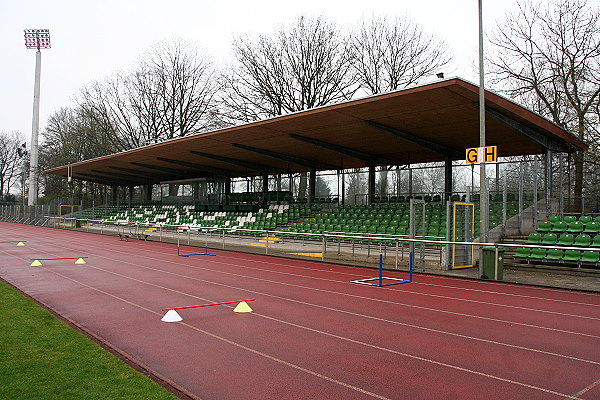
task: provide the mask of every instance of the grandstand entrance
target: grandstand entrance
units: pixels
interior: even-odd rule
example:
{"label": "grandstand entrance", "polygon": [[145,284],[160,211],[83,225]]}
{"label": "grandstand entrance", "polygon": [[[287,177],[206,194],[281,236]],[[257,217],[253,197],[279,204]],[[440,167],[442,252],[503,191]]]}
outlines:
{"label": "grandstand entrance", "polygon": [[[451,231],[453,242],[472,242],[475,237],[475,204],[471,203],[453,202],[452,207]],[[451,244],[450,269],[457,269],[474,267],[475,263],[474,256],[475,254],[473,245],[463,245]]]}
{"label": "grandstand entrance", "polygon": [[[410,205],[409,238],[413,240],[417,239],[424,240],[427,232],[426,221],[426,205],[424,200],[416,199],[410,199]],[[425,242],[419,242],[409,241],[409,250],[413,260],[413,270],[424,272],[425,270]]]}

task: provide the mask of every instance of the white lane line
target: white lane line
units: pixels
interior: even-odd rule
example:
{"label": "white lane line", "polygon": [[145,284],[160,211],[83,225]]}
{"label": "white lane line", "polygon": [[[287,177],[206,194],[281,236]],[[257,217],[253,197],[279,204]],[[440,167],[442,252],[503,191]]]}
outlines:
{"label": "white lane line", "polygon": [[[286,366],[314,376],[327,381],[378,399],[387,400],[392,400],[388,398],[350,384],[338,380],[287,361],[249,347],[242,344],[183,322],[181,322],[182,325],[208,336],[270,360]],[[95,287],[86,284],[77,280],[64,275],[53,270],[47,270],[65,279],[69,280],[78,284],[136,307],[160,317],[162,314],[138,304]]]}
{"label": "white lane line", "polygon": [[[536,325],[481,316],[421,306],[404,303],[396,302],[351,294],[343,292],[338,292],[299,285],[278,281],[222,271],[209,268],[205,268],[188,264],[166,260],[159,260],[162,262],[176,265],[184,267],[189,267],[210,272],[266,282],[309,290],[329,293],[347,297],[356,298],[382,303],[395,305],[447,314],[496,322],[512,325],[516,325],[545,330],[595,338],[600,338],[600,336],[554,328],[540,326]],[[251,268],[223,262],[216,261],[211,259],[211,263],[244,268]],[[113,253],[118,253],[131,256],[130,252],[112,250]],[[156,261],[158,259],[141,254],[136,257],[141,257]],[[117,259],[112,259],[108,257],[97,254],[96,255],[115,261]],[[305,276],[297,275],[299,277],[305,278]],[[352,283],[342,282],[350,285]],[[131,263],[133,265],[138,266],[140,265]],[[158,252],[164,256],[164,253]],[[123,262],[121,260],[116,261]]]}
{"label": "white lane line", "polygon": [[[141,268],[147,269],[184,278],[244,291],[280,299],[301,304],[329,310],[355,316],[408,327],[461,338],[513,348],[539,353],[586,363],[599,365],[600,363],[594,361],[546,351],[527,347],[470,336],[441,330],[414,325],[363,314],[356,313],[334,308],[287,298],[266,293],[211,281],[173,272],[151,267],[142,266],[126,261],[122,261],[114,258],[103,256],[99,256],[115,262],[120,262]],[[135,280],[136,279],[121,274],[97,267],[92,267],[96,269],[119,276]],[[195,269],[200,267],[192,266]]]}
{"label": "white lane line", "polygon": [[[517,381],[461,367],[446,363],[433,360],[423,357],[413,355],[352,339],[342,336],[326,332],[281,320],[254,312],[254,315],[302,329],[328,336],[355,344],[409,358],[471,374],[539,391],[568,399],[579,399],[579,397],[562,393]],[[227,343],[282,364],[331,382],[380,399],[387,399],[387,398],[358,387],[345,383],[289,362],[248,347],[239,343],[185,323],[182,323],[186,326],[197,331]],[[53,273],[88,288],[104,294],[157,315],[162,315],[143,306],[102,290],[83,283],[52,270],[48,270]],[[150,285],[179,292],[159,285],[151,284]],[[195,296],[180,292],[194,298]]]}
{"label": "white lane line", "polygon": [[600,384],[600,379],[598,379],[598,380],[592,383],[583,389],[573,395],[579,397],[587,392]]}
{"label": "white lane line", "polygon": [[[413,284],[419,285],[444,287],[459,290],[482,292],[506,296],[519,297],[571,304],[576,304],[595,307],[600,307],[600,304],[595,304],[556,299],[518,294],[492,291],[480,289],[466,288],[458,286],[451,286],[420,282],[413,282]],[[253,262],[290,268],[315,271],[329,272],[333,274],[340,274],[355,277],[355,273],[351,273],[335,271],[326,271],[294,265],[263,260],[252,260]],[[532,291],[544,291],[548,292],[559,293],[565,290],[560,288],[547,288],[532,286],[526,288]],[[437,275],[427,275],[427,279],[450,280],[454,281],[461,277],[449,277]],[[341,269],[355,269],[358,267],[337,264],[318,263],[322,265],[330,266]],[[512,285],[498,283],[494,283],[482,281],[475,282],[480,285],[489,285],[493,284],[497,287],[499,285],[513,289]],[[579,292],[571,292],[580,296],[591,296],[595,299],[600,298],[600,294]],[[62,231],[65,233],[84,234],[89,234],[88,232],[78,231]],[[222,254],[222,258],[229,258],[235,260],[240,260],[240,258],[233,257],[226,254]],[[151,242],[157,245],[171,245],[171,243],[163,242]],[[159,251],[149,250],[161,254],[165,254]],[[226,250],[215,249],[226,253]],[[396,273],[401,271],[389,271]],[[250,256],[256,255],[254,254],[247,254]],[[258,256],[263,257],[260,253]]]}
{"label": "white lane line", "polygon": [[[600,365],[600,362],[565,355],[511,344],[454,333],[437,329],[429,328],[420,326],[352,312],[331,307],[324,306],[262,292],[219,283],[150,267],[141,267],[143,268],[168,274],[183,278],[202,282],[247,292],[252,294],[265,296],[304,305],[336,312],[382,322],[446,335],[458,337],[462,339],[468,339],[496,345],[508,347],[562,358],[594,365]],[[154,284],[150,282],[139,279],[102,268],[93,266],[88,266],[91,268],[128,279],[149,285],[161,288],[202,300],[213,301],[208,299],[201,298],[191,294],[173,289]]]}

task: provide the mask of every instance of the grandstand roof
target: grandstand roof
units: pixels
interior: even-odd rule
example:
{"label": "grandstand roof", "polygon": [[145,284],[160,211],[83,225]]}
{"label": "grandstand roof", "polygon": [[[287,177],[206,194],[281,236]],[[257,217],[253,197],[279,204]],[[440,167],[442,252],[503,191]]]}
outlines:
{"label": "grandstand roof", "polygon": [[[71,164],[72,178],[115,185],[139,185],[179,179],[210,177],[234,177],[319,170],[364,167],[368,165],[400,165],[465,158],[465,149],[479,146],[478,86],[457,77],[426,85],[317,108],[197,135],[189,136]],[[548,149],[561,152],[569,152],[586,148],[585,144],[555,124],[511,101],[486,90],[486,145],[497,145],[499,157],[544,153]],[[62,166],[44,172],[68,177],[70,168]]]}

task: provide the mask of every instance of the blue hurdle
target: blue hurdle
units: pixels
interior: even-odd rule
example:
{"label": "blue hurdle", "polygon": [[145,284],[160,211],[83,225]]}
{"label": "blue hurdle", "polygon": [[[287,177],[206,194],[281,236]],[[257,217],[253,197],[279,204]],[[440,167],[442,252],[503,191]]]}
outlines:
{"label": "blue hurdle", "polygon": [[208,247],[206,243],[205,247],[205,252],[203,253],[194,253],[182,254],[180,250],[180,245],[179,236],[177,236],[177,255],[180,257],[200,256],[216,256],[216,254],[214,254],[208,253]]}
{"label": "blue hurdle", "polygon": [[[351,281],[351,283],[355,283],[362,284],[370,286],[382,287],[401,284],[407,283],[411,283],[413,279],[413,252],[409,252],[409,280],[405,279],[386,277],[383,276],[383,257],[380,253],[379,262],[379,273],[378,277],[373,278],[369,278]],[[383,281],[384,279],[394,281],[396,281],[384,284]],[[377,280],[377,283],[373,283],[370,281],[374,281]]]}
{"label": "blue hurdle", "polygon": [[207,248],[206,246],[205,251],[204,253],[195,253],[181,254],[180,250],[180,246],[178,245],[177,251],[178,249],[178,253],[177,255],[181,257],[200,256],[216,256],[216,254],[214,254],[208,253]]}

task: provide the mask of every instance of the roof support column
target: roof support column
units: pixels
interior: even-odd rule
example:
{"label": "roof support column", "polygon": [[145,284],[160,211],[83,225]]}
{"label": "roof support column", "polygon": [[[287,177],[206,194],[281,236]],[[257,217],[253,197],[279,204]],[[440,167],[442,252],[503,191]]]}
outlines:
{"label": "roof support column", "polygon": [[263,194],[265,194],[269,191],[268,180],[268,174],[263,174],[262,179],[262,190]]}
{"label": "roof support column", "polygon": [[559,169],[559,175],[558,177],[559,181],[558,185],[559,185],[558,189],[559,197],[559,204],[558,208],[559,214],[562,218],[564,215],[564,195],[563,188],[564,178],[563,167],[564,169],[563,160],[563,153],[558,153]]}
{"label": "roof support column", "polygon": [[412,180],[413,172],[412,167],[409,163],[408,174],[408,195],[411,199],[412,198],[413,192],[413,178]]}
{"label": "roof support column", "polygon": [[553,184],[552,179],[552,153],[550,149],[546,149],[545,162],[546,160],[545,167],[545,182],[546,188],[545,186],[546,192],[546,217],[548,218],[551,214],[552,210],[551,206],[552,192],[552,188]]}
{"label": "roof support column", "polygon": [[367,204],[372,204],[373,202],[373,197],[375,194],[375,165],[372,164],[368,166],[368,187]]}
{"label": "roof support column", "polygon": [[144,200],[147,201],[151,201],[152,199],[152,193],[153,185],[151,184],[147,184],[149,185],[144,185]]}
{"label": "roof support column", "polygon": [[117,202],[117,192],[118,188],[116,185],[112,185],[111,187],[110,185],[111,197],[111,201],[114,206]]}
{"label": "roof support column", "polygon": [[311,204],[316,196],[316,170],[315,168],[311,168],[309,176],[309,196],[308,203]]}
{"label": "roof support column", "polygon": [[444,171],[445,181],[445,191],[444,196],[445,202],[450,201],[453,190],[452,163],[452,159],[449,157],[445,157]]}
{"label": "roof support column", "polygon": [[342,169],[341,172],[341,205],[345,205],[345,191],[346,193],[345,186],[345,179],[346,177],[345,170]]}
{"label": "roof support column", "polygon": [[500,166],[499,162],[496,162],[495,165],[495,196],[493,196],[494,201],[496,201],[496,197],[499,197],[500,189],[499,190],[500,180],[500,174],[499,169],[500,171]]}
{"label": "roof support column", "polygon": [[231,192],[231,179],[230,177],[226,177],[224,181],[224,187],[225,199],[224,204],[229,204],[229,200]]}
{"label": "roof support column", "polygon": [[132,207],[133,197],[134,190],[134,186],[129,186],[128,189],[128,207],[130,208]]}

